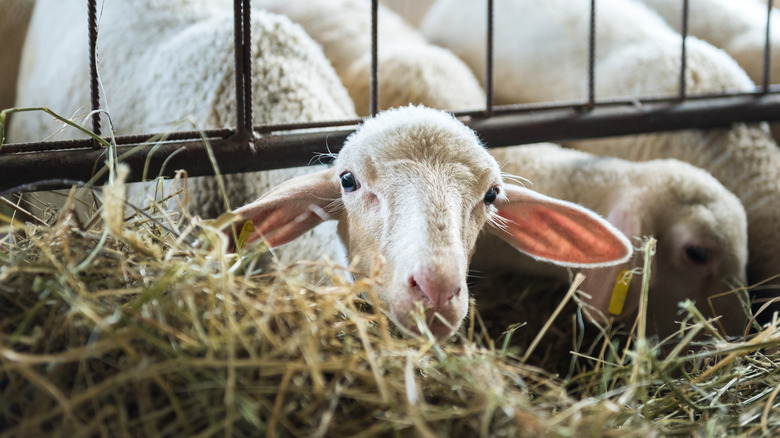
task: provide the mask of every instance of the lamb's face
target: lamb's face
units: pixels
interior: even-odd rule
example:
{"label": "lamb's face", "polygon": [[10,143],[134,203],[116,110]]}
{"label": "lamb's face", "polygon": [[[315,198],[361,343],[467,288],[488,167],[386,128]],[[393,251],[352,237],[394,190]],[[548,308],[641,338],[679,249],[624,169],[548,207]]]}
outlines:
{"label": "lamb's face", "polygon": [[[630,243],[622,234],[593,212],[577,205],[544,196],[522,187],[502,183],[498,164],[480,144],[473,131],[446,113],[421,107],[408,107],[386,111],[369,120],[349,138],[332,168],[294,178],[276,187],[255,201],[236,210],[237,214],[255,225],[248,241],[263,238],[270,247],[280,246],[295,239],[325,220],[337,219],[341,238],[359,273],[378,277],[377,293],[389,306],[391,316],[407,331],[423,331],[425,324],[439,339],[451,335],[466,315],[468,303],[466,279],[467,267],[478,235],[483,226],[526,254],[564,266],[601,267],[626,262],[632,253]],[[419,328],[409,313],[419,307],[425,311],[425,321]]]}
{"label": "lamb's face", "polygon": [[496,162],[483,148],[473,133],[450,117],[438,113],[409,111],[413,117],[394,117],[401,113],[388,112],[368,121],[360,131],[348,141],[336,162],[334,175],[341,186],[344,209],[339,218],[339,233],[351,259],[358,257],[357,271],[368,274],[378,267],[379,284],[376,292],[388,305],[391,315],[401,327],[409,331],[420,332],[409,313],[422,305],[430,332],[440,338],[449,336],[458,328],[468,309],[467,268],[478,234],[495,209],[492,204],[501,189],[500,171]]}
{"label": "lamb's face", "polygon": [[746,282],[747,246],[747,228],[744,210],[738,200],[728,192],[690,203],[682,203],[676,212],[666,215],[667,222],[661,224],[658,240],[658,251],[655,260],[657,274],[652,279],[650,285],[652,297],[649,301],[648,315],[658,315],[653,322],[661,336],[670,334],[680,328],[670,314],[670,309],[676,309],[677,302],[685,298],[693,300],[701,312],[707,317],[721,317],[716,324],[722,327],[727,334],[736,335],[744,330],[747,320],[736,289]]}
{"label": "lamb's face", "polygon": [[[628,234],[634,236],[654,236],[657,240],[656,253],[652,261],[647,314],[649,329],[663,339],[680,329],[679,302],[691,299],[706,318],[721,316],[716,325],[722,327],[727,334],[736,335],[744,330],[747,321],[736,288],[746,282],[747,246],[747,222],[744,210],[738,199],[705,172],[683,163],[667,160],[663,169],[670,177],[662,184],[663,190],[650,190],[622,198],[634,200],[615,208],[609,217]],[[643,266],[644,253],[636,253],[632,260],[622,266],[591,272],[591,285],[582,289],[601,298],[599,306],[605,313],[616,279],[616,272]],[[642,282],[636,277],[630,284],[624,312],[616,319],[627,322],[633,319],[638,308]],[[641,165],[659,174],[658,161]],[[613,214],[620,210],[624,214]]]}

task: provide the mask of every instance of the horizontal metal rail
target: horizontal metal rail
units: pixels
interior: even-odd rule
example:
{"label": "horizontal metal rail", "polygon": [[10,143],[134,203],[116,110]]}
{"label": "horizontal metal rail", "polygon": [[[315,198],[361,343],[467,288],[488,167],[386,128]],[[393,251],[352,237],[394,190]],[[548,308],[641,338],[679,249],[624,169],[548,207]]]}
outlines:
{"label": "horizontal metal rail", "polygon": [[[593,108],[586,111],[587,101],[574,106],[549,106],[545,109],[533,105],[496,106],[492,117],[484,117],[484,112],[462,113],[460,118],[475,131],[488,147],[502,147],[544,141],[557,141],[637,134],[672,130],[726,127],[736,122],[780,121],[780,94],[772,93],[766,95],[736,94],[725,97],[698,97],[675,103],[654,103],[626,101],[601,102]],[[338,152],[349,134],[355,131],[357,120],[321,123],[324,127],[346,125],[339,128],[300,131],[311,124],[286,125],[290,131],[279,132],[284,126],[255,127],[259,137],[251,149],[245,142],[232,138],[233,130],[206,131],[220,173],[237,173],[307,165],[318,159],[318,155]],[[44,180],[68,180],[89,181],[104,164],[107,150],[94,150],[90,140],[71,141],[72,149],[40,150],[33,153],[11,153],[25,150],[25,144],[7,145],[0,152],[0,193],[20,187],[20,191],[41,189],[37,186],[22,187]],[[202,140],[183,140],[141,143],[152,136],[121,137],[139,141],[135,144],[124,143],[117,146],[117,154],[131,168],[130,181],[140,181],[146,165],[148,177],[173,176],[177,169],[187,168],[189,176],[213,175],[214,171]],[[69,186],[70,182],[63,184],[49,184],[46,189]],[[100,183],[105,180],[105,175],[93,182]]]}
{"label": "horizontal metal rail", "polygon": [[[492,113],[501,114],[519,114],[560,109],[588,109],[588,101],[569,100],[567,101],[557,101],[491,106],[490,115],[484,110],[460,111],[453,113],[462,118],[475,117],[489,117]],[[112,142],[118,145],[133,145],[149,141],[154,138],[163,138],[169,141],[177,140],[222,139],[236,134],[235,130],[227,128],[196,131],[179,131],[156,134],[137,134],[113,137]],[[0,149],[0,157],[4,154],[26,153],[57,150],[90,148],[95,143],[90,139],[77,139],[75,140],[45,141],[30,143],[6,143]],[[301,122],[282,124],[255,125],[253,129],[255,133],[262,135],[271,133],[305,129],[328,128],[349,126],[361,123],[363,118],[312,122]],[[593,107],[631,106],[666,103],[673,104],[679,103],[679,98],[667,96],[652,96],[636,98],[607,98],[599,100]],[[686,96],[686,100],[695,101],[699,100],[716,101],[720,98],[751,97],[761,97],[767,94],[780,94],[780,84],[768,86],[767,91],[762,87],[752,92],[734,92],[690,95]],[[775,120],[769,114],[767,120]]]}

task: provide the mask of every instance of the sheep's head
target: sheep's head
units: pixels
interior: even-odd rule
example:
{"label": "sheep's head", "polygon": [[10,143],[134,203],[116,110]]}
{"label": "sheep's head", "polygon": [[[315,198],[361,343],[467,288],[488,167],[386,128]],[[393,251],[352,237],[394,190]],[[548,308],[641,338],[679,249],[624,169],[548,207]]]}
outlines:
{"label": "sheep's head", "polygon": [[[709,318],[719,317],[715,325],[721,327],[727,335],[741,334],[747,325],[746,310],[740,301],[739,286],[746,284],[747,246],[747,220],[744,208],[738,199],[705,171],[673,159],[633,164],[651,169],[656,178],[657,186],[636,187],[631,190],[618,190],[607,217],[616,226],[629,236],[654,236],[657,240],[656,253],[651,266],[647,315],[648,330],[663,339],[679,330],[679,303],[686,299],[692,300],[703,315]],[[626,263],[588,272],[582,289],[592,296],[591,303],[605,315],[609,315],[619,321],[629,321],[637,314],[640,298],[641,280],[638,276],[627,282],[627,294],[624,306],[611,310],[610,302],[616,281],[624,271],[642,267],[644,255],[638,253]]]}
{"label": "sheep's head", "polygon": [[624,261],[631,255],[631,248],[624,236],[589,210],[504,183],[497,163],[481,144],[473,132],[449,114],[428,108],[411,106],[384,112],[369,120],[348,139],[332,168],[288,181],[237,212],[255,223],[255,229],[273,246],[284,244],[326,219],[338,219],[339,234],[350,258],[358,257],[357,270],[368,274],[373,266],[380,266],[377,295],[388,304],[391,316],[404,330],[418,332],[409,313],[420,303],[424,309],[429,330],[439,338],[449,337],[459,326],[468,308],[467,268],[479,231],[485,226],[520,250],[538,258],[569,266],[597,266]]}

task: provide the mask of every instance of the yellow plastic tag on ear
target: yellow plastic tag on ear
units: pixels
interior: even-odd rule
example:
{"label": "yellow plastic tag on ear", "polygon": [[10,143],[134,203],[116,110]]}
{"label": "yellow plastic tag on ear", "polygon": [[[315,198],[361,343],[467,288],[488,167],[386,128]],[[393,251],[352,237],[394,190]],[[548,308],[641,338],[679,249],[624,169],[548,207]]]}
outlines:
{"label": "yellow plastic tag on ear", "polygon": [[238,239],[235,247],[239,250],[243,248],[247,243],[249,237],[254,230],[253,222],[250,220],[246,220],[243,224],[239,233]]}
{"label": "yellow plastic tag on ear", "polygon": [[633,274],[631,270],[623,270],[618,273],[608,308],[609,313],[616,316],[622,314],[630,284]]}

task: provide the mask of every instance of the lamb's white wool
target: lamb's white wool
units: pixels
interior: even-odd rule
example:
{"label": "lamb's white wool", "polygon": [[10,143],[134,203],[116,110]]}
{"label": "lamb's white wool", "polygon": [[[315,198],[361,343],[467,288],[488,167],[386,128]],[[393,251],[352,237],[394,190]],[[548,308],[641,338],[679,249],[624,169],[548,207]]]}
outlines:
{"label": "lamb's white wool", "polygon": [[[677,314],[679,301],[693,299],[701,312],[709,317],[721,315],[720,323],[727,334],[738,335],[746,326],[746,312],[733,288],[746,282],[747,244],[747,222],[744,209],[737,198],[708,173],[689,164],[672,159],[632,162],[614,158],[600,157],[550,144],[539,144],[491,150],[504,172],[521,175],[529,180],[528,187],[546,195],[580,204],[604,216],[637,244],[647,235],[658,239],[649,288],[648,328],[664,338],[679,329]],[[613,290],[621,272],[643,266],[644,254],[638,252],[626,263],[606,268],[586,270],[587,279],[580,288],[592,297],[590,302],[596,309],[594,320],[603,321],[597,313],[630,323],[638,308],[641,275],[634,275],[623,310],[609,311]],[[473,265],[475,269],[485,272],[500,269],[517,270],[539,275],[544,266],[525,257],[491,236],[485,235],[479,239]],[[547,274],[567,281],[568,273],[563,269],[547,269]]]}
{"label": "lamb's white wool", "polygon": [[[473,74],[463,62],[447,50],[427,43],[419,32],[410,26],[390,9],[380,6],[378,14],[379,25],[378,38],[379,106],[383,109],[411,104],[421,104],[431,107],[452,110],[468,110],[479,109],[484,105],[485,99],[483,91]],[[369,114],[369,85],[371,61],[371,0],[256,0],[253,5],[268,8],[275,12],[283,13],[302,26],[312,38],[319,42],[351,95],[358,113],[364,116]]]}
{"label": "lamb's white wool", "polygon": [[624,235],[592,212],[576,205],[546,197],[502,181],[498,164],[483,147],[473,132],[449,114],[427,108],[410,106],[384,112],[369,120],[347,140],[332,169],[288,181],[236,212],[254,221],[255,229],[273,246],[284,244],[326,219],[337,219],[339,235],[351,259],[358,257],[357,270],[366,275],[379,266],[377,294],[389,304],[392,317],[408,330],[417,330],[408,314],[421,302],[425,308],[429,327],[435,336],[448,337],[460,324],[468,307],[467,268],[478,234],[483,227],[532,257],[566,266],[604,266],[627,261],[632,249]]}
{"label": "lamb's white wool", "polygon": [[15,101],[16,83],[19,67],[19,63],[27,29],[34,5],[34,0],[3,0],[0,16],[0,110],[12,107]]}
{"label": "lamb's white wool", "polygon": [[[748,215],[749,249],[748,280],[756,283],[780,272],[780,256],[777,250],[780,232],[780,152],[764,125],[735,124],[729,129],[702,131],[686,131],[572,143],[566,145],[596,153],[634,160],[677,158],[707,170],[742,201]],[[497,1],[495,7],[495,100],[505,102],[584,99],[587,89],[587,53],[589,21],[589,2],[561,0],[536,1],[520,0],[516,1]],[[643,5],[631,0],[599,0],[597,6],[596,97],[621,96],[642,96],[678,93],[680,36],[656,14]],[[479,73],[484,65],[484,1],[458,0],[439,0],[430,10],[422,26],[425,34],[434,41],[452,49]],[[687,45],[687,81],[689,93],[753,90],[754,86],[747,74],[724,52],[690,36]]]}
{"label": "lamb's white wool", "polygon": [[[529,0],[497,0],[494,7],[494,28],[495,90],[497,103],[509,103],[580,99],[587,98],[588,39],[589,33],[589,2],[571,2],[564,0],[537,2]],[[600,0],[597,4],[596,27],[596,92],[598,97],[637,97],[677,92],[679,80],[680,35],[668,26],[663,19],[645,6],[633,0]],[[438,0],[430,10],[421,26],[423,32],[431,41],[449,48],[464,60],[482,80],[485,72],[485,1],[453,0]],[[696,38],[689,38],[687,43],[688,59],[688,83],[691,92],[739,91],[753,88],[753,84],[745,73],[726,53]]]}
{"label": "lamb's white wool", "polygon": [[[119,2],[105,2],[100,9],[99,38],[99,67],[104,93],[102,101],[118,134],[193,129],[190,124],[174,124],[183,119],[193,120],[199,129],[235,126],[232,2],[209,0],[128,0]],[[258,10],[252,13],[252,34],[253,110],[255,123],[281,123],[355,118],[353,104],[322,51],[300,27],[286,18]],[[37,0],[25,49],[17,104],[21,106],[48,106],[63,115],[89,112],[87,34],[86,17],[85,3],[77,0]],[[225,176],[230,205],[235,208],[252,199],[283,180],[318,169],[312,167]],[[190,210],[204,217],[212,217],[226,210],[214,178],[191,178]],[[25,113],[14,119],[11,131],[12,141],[38,141],[60,126],[45,114]],[[318,257],[324,253],[336,258],[339,252],[332,245],[334,229],[329,232],[325,228],[314,231],[323,235],[285,249],[287,256],[283,261]],[[55,138],[78,137],[74,130],[66,129]],[[108,121],[104,116],[103,125],[107,131]]]}
{"label": "lamb's white wool", "polygon": [[434,2],[434,0],[381,0],[381,3],[397,13],[413,26],[419,26],[420,23],[428,10]]}
{"label": "lamb's white wool", "polygon": [[[761,84],[763,80],[764,48],[766,35],[767,2],[755,0],[689,0],[688,32],[724,50],[734,58],[756,84]],[[678,0],[639,0],[662,16],[674,29],[680,29],[682,18],[682,2]],[[775,83],[780,81],[780,13],[776,8],[770,18],[771,74]]]}
{"label": "lamb's white wool", "polygon": [[[764,66],[764,54],[766,38],[767,2],[755,0],[691,0],[689,5],[688,32],[722,49],[734,58],[756,84],[763,84]],[[770,17],[770,83],[780,83],[780,11],[776,7]],[[681,29],[682,13],[682,2],[677,0],[640,0],[659,14],[675,29]],[[780,141],[780,124],[772,123],[772,130],[775,141]]]}

